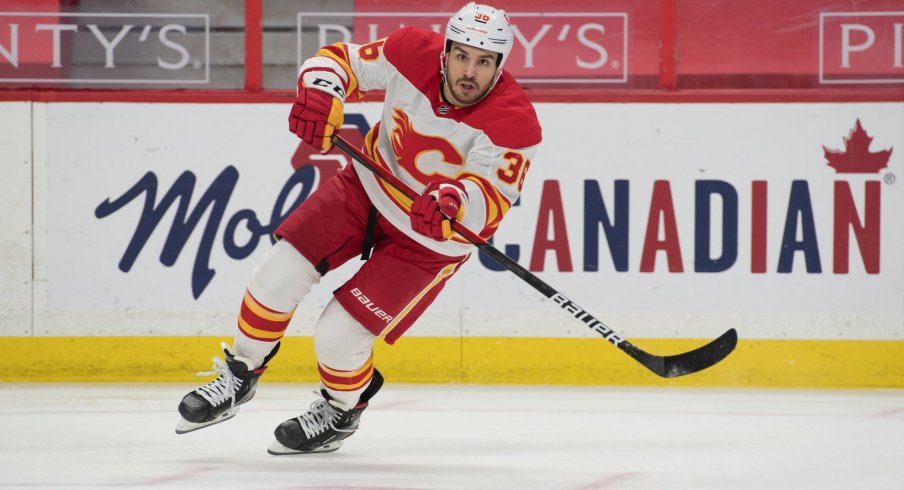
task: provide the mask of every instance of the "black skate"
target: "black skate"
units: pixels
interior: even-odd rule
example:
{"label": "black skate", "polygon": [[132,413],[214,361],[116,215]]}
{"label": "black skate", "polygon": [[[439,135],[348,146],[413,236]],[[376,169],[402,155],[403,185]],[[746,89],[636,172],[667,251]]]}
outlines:
{"label": "black skate", "polygon": [[235,416],[242,404],[250,400],[255,394],[258,380],[266,369],[266,364],[277,352],[279,343],[265,359],[263,365],[255,370],[250,360],[234,356],[227,344],[223,343],[222,347],[226,358],[225,362],[216,356],[213,360],[214,371],[197,374],[201,376],[219,374],[215,380],[187,394],[182,400],[178,408],[182,418],[177,425],[175,432],[181,434],[189,432],[225,421]]}
{"label": "black skate", "polygon": [[357,405],[350,409],[331,399],[324,389],[320,393],[323,398],[314,402],[306,413],[282,423],[275,430],[276,441],[268,448],[268,453],[274,455],[303,454],[333,452],[340,448],[343,440],[351,436],[358,428],[361,414],[368,405],[369,400],[378,392],[383,383],[382,375],[374,368],[374,375],[368,388],[363,392]]}

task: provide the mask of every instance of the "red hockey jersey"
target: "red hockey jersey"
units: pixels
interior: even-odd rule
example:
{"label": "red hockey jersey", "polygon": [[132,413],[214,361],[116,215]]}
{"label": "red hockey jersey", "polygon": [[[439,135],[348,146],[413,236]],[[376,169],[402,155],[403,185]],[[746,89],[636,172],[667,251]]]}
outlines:
{"label": "red hockey jersey", "polygon": [[[523,90],[506,71],[483,100],[471,106],[459,108],[443,101],[441,90],[440,56],[443,50],[444,37],[431,31],[404,28],[383,39],[364,45],[339,43],[325,47],[301,66],[302,82],[309,88],[320,88],[307,83],[309,77],[336,76],[335,82],[343,87],[345,97],[353,101],[369,90],[385,90],[385,100],[381,119],[365,139],[365,148],[378,164],[388,169],[418,192],[422,192],[429,182],[445,178],[457,179],[464,184],[468,197],[463,224],[486,239],[495,232],[503,217],[519,196],[524,179],[541,139],[541,129],[532,105]],[[361,181],[376,208],[386,219],[413,239],[436,252],[452,256],[461,256],[471,252],[473,247],[457,235],[444,243],[433,240],[412,231],[408,214],[411,202],[365,168],[355,163]]]}

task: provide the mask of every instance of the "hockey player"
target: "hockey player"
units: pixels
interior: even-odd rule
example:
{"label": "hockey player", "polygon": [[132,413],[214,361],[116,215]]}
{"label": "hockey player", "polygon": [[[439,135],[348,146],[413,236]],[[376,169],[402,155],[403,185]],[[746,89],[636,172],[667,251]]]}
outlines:
{"label": "hockey player", "polygon": [[289,115],[289,129],[305,142],[325,152],[331,149],[331,137],[343,123],[343,104],[371,90],[386,90],[382,117],[365,138],[364,150],[377,162],[422,194],[412,202],[355,162],[324,183],[277,227],[278,240],[251,275],[240,311],[232,349],[224,344],[225,362],[215,359],[216,380],[184,396],[178,410],[183,418],[176,432],[187,432],[230,419],[254,394],[258,380],[275,354],[296,306],[323,275],[363,252],[371,256],[355,274],[337,290],[314,327],[314,346],[321,380],[319,398],[304,413],[277,426],[270,454],[333,452],[357,429],[361,414],[384,381],[374,364],[373,345],[378,338],[392,345],[428,307],[474,249],[450,230],[449,217],[488,239],[519,194],[529,164],[541,140],[541,130],[532,105],[513,77],[503,70],[515,40],[505,11],[470,2],[450,18],[444,36],[428,31],[405,27],[384,39],[362,45],[340,43],[323,47],[300,67],[297,98]]}

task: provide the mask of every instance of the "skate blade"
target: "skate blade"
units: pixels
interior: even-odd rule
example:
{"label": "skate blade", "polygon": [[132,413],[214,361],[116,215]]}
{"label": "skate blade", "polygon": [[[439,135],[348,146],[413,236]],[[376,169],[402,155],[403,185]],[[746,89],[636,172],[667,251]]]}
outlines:
{"label": "skate blade", "polygon": [[332,442],[313,450],[307,451],[303,451],[287,448],[279,442],[275,441],[269,446],[267,451],[269,454],[278,456],[285,455],[310,454],[319,453],[327,453],[336,451],[342,446],[342,440]]}
{"label": "skate blade", "polygon": [[196,423],[181,419],[177,424],[175,431],[176,434],[183,434],[223,422],[230,419],[236,415],[240,407],[234,407],[222,413],[219,417],[207,422]]}

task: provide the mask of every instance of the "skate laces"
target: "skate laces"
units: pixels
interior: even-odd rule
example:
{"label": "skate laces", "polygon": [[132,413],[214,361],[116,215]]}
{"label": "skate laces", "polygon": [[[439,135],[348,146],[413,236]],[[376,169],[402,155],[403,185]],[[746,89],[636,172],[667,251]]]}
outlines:
{"label": "skate laces", "polygon": [[237,378],[233,375],[226,362],[218,357],[213,357],[213,371],[196,373],[197,376],[202,376],[219,375],[215,380],[195,390],[200,395],[213,406],[217,406],[231,398],[231,403],[235,405],[235,395],[242,385],[242,380]]}
{"label": "skate laces", "polygon": [[[342,412],[337,410],[325,399],[318,399],[312,403],[308,411],[296,417],[306,437],[310,439],[322,433],[328,428],[330,428],[338,432],[355,432],[352,430],[342,429],[335,427],[335,422],[342,417]],[[316,391],[314,393],[320,395]]]}

